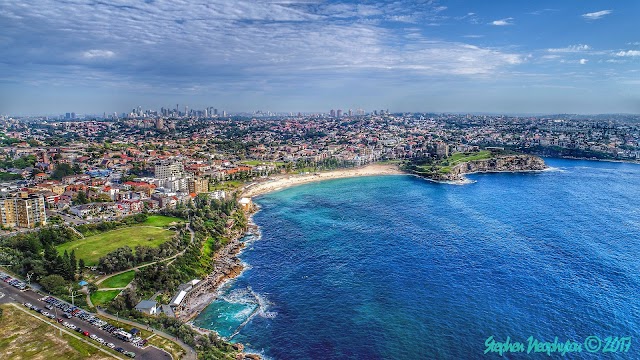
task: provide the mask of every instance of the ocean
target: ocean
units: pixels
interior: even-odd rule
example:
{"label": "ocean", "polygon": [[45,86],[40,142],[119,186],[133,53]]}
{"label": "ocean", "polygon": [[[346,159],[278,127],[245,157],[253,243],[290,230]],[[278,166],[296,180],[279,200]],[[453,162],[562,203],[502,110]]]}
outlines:
{"label": "ocean", "polygon": [[221,298],[211,303],[193,323],[213,330],[271,359],[467,359],[490,358],[505,358],[539,358],[562,356],[543,344],[571,342],[574,352],[565,356],[580,359],[640,359],[640,176],[640,165],[620,163],[573,160],[545,159],[551,170],[535,173],[505,173],[468,175],[472,183],[464,185],[440,184],[405,175],[342,179],[304,185],[257,197],[261,209],[253,218],[262,231],[259,237],[249,236],[242,257],[248,270],[223,288]]}

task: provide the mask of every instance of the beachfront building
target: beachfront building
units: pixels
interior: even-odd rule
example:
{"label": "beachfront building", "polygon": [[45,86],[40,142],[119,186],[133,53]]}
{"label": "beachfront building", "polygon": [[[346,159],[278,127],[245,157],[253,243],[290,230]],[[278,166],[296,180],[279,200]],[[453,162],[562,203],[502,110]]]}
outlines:
{"label": "beachfront building", "polygon": [[158,304],[156,301],[148,300],[142,300],[135,306],[135,310],[136,310],[149,315],[156,315],[158,311]]}
{"label": "beachfront building", "polygon": [[239,204],[243,210],[248,211],[252,208],[253,204],[251,198],[247,197],[244,197],[239,200]]}

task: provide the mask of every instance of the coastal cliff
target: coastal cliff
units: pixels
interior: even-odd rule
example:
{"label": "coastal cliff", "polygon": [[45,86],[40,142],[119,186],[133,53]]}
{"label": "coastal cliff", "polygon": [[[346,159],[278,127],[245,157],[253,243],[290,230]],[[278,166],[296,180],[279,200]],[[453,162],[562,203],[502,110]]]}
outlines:
{"label": "coastal cliff", "polygon": [[457,181],[464,180],[464,175],[472,173],[508,172],[538,171],[543,170],[548,167],[540,157],[529,155],[504,155],[490,159],[470,161],[453,166],[449,173],[440,173],[440,180],[449,181]]}
{"label": "coastal cliff", "polygon": [[524,172],[545,170],[547,166],[542,158],[533,155],[517,154],[511,155],[495,155],[485,159],[472,160],[461,162],[451,166],[423,166],[417,169],[413,169],[411,172],[429,179],[436,181],[464,181],[466,174],[477,173],[506,172]]}

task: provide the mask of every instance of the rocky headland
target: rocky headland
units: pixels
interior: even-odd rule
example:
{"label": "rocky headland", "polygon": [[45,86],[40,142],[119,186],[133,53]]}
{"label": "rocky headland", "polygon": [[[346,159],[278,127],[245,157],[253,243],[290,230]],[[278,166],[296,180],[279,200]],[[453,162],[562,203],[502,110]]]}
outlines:
{"label": "rocky headland", "polygon": [[475,173],[510,172],[519,172],[540,171],[548,168],[543,159],[533,155],[518,154],[516,155],[497,155],[488,159],[475,160],[463,162],[447,168],[429,172],[414,172],[419,175],[435,181],[452,182],[460,182],[466,180],[465,175]]}

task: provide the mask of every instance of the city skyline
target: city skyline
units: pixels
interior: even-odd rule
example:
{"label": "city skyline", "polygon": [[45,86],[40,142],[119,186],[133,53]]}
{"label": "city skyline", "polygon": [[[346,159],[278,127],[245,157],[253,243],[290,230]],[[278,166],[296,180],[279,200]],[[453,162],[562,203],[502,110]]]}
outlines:
{"label": "city skyline", "polygon": [[629,30],[640,7],[636,2],[614,3],[602,1],[541,1],[531,5],[508,2],[434,1],[353,2],[343,1],[213,1],[207,4],[153,0],[141,2],[119,1],[108,4],[83,1],[73,3],[39,0],[31,5],[0,1],[0,20],[5,25],[0,35],[0,42],[5,50],[0,66],[0,113],[20,115],[121,112],[139,105],[146,109],[159,109],[178,102],[200,110],[211,106],[233,113],[259,109],[276,112],[327,112],[331,109],[392,109],[398,112],[413,111],[471,113],[640,113],[640,84],[637,67],[640,60],[640,37]]}

